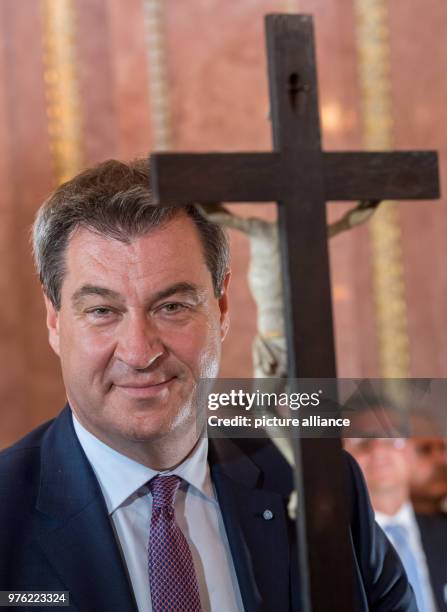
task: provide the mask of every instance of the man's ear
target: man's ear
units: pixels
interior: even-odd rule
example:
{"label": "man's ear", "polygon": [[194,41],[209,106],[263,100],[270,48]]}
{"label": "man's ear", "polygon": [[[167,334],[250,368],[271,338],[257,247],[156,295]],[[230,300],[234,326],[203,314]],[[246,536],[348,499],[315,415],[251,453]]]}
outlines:
{"label": "man's ear", "polygon": [[48,297],[44,295],[45,306],[47,315],[46,316],[46,320],[48,331],[49,339],[49,343],[52,348],[57,355],[60,356],[59,347],[60,342],[59,331],[59,312]]}
{"label": "man's ear", "polygon": [[220,315],[221,337],[222,341],[224,340],[227,334],[229,328],[230,322],[228,303],[228,289],[230,281],[231,274],[231,270],[228,270],[222,285],[222,291],[219,300],[219,305],[221,316]]}

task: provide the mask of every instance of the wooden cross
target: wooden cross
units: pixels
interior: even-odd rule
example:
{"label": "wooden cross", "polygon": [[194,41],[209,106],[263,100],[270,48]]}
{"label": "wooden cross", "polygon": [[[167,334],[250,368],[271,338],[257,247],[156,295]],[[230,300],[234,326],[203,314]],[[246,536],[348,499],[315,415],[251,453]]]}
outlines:
{"label": "wooden cross", "polygon": [[[274,152],[259,153],[153,154],[151,159],[154,196],[160,204],[175,204],[227,202],[278,202],[278,216],[281,250],[288,357],[289,378],[336,378],[336,373],[325,206],[326,201],[402,199],[429,199],[439,197],[437,157],[436,152],[323,152],[321,148],[319,112],[312,18],[306,15],[268,15],[266,21],[269,83],[273,132]],[[300,575],[303,612],[335,610],[346,612],[353,610],[351,573],[352,563],[348,531],[348,515],[342,477],[342,456],[340,439],[293,439],[296,462],[296,484],[299,502],[297,521],[300,561]]]}

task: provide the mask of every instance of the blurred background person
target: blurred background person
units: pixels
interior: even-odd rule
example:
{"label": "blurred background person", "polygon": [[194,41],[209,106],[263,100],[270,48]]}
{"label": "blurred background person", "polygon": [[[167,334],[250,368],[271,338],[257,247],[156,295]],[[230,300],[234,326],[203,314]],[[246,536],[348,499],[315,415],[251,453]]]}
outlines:
{"label": "blurred background person", "polygon": [[405,430],[405,422],[398,410],[384,397],[367,398],[363,396],[349,402],[350,434],[358,437],[345,437],[345,447],[359,463],[366,481],[377,521],[390,539],[400,556],[414,590],[420,611],[424,612],[443,611],[447,610],[447,516],[439,520],[429,517],[420,517],[416,515],[410,499],[410,476],[413,452],[412,443],[403,437]]}
{"label": "blurred background person", "polygon": [[442,429],[430,413],[415,413],[411,415],[411,428],[412,434],[410,440],[410,493],[412,502],[416,512],[420,514],[434,515],[447,512],[447,440],[442,434]]}

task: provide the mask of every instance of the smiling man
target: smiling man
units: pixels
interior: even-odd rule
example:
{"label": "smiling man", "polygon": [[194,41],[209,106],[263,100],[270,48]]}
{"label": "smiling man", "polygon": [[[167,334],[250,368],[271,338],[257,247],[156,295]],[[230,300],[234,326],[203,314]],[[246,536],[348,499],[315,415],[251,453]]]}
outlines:
{"label": "smiling man", "polygon": [[[60,307],[55,306],[50,298],[45,297],[50,344],[60,358],[68,400],[78,422],[106,444],[142,464],[162,470],[174,466],[186,457],[197,441],[197,426],[194,393],[200,378],[217,376],[221,343],[228,329],[227,288],[230,273],[227,269],[219,270],[215,289],[204,255],[200,235],[191,216],[182,211],[172,219],[172,210],[164,209],[166,221],[141,236],[122,236],[122,240],[101,236],[93,228],[79,227],[70,238],[65,257],[66,274],[60,293]],[[218,228],[213,228],[221,240]]]}
{"label": "smiling man", "polygon": [[[0,591],[69,591],[69,609],[85,612],[172,611],[280,611],[301,609],[295,526],[286,509],[294,486],[291,469],[270,440],[209,440],[199,425],[197,393],[200,379],[217,377],[222,344],[228,329],[229,252],[225,233],[193,207],[160,209],[152,204],[147,161],[125,164],[111,160],[84,172],[56,190],[39,211],[34,228],[34,253],[46,303],[49,343],[60,359],[68,404],[57,418],[41,426],[0,455]],[[383,533],[376,527],[358,466],[346,455],[346,499],[352,519],[352,552],[355,571],[355,611],[415,611],[414,601],[403,570]]]}

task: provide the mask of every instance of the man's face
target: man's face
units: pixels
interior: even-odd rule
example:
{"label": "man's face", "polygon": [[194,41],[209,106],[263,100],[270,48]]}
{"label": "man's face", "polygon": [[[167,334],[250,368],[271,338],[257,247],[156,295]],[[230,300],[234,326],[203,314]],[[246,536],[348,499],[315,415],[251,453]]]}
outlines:
{"label": "man's face", "polygon": [[114,448],[123,451],[131,443],[164,438],[172,442],[190,433],[196,427],[194,393],[199,378],[217,376],[222,342],[228,327],[227,294],[228,275],[221,299],[215,299],[211,275],[205,263],[203,250],[197,230],[189,217],[182,213],[163,227],[157,228],[127,244],[97,234],[85,229],[78,229],[70,240],[66,253],[66,274],[62,286],[60,311],[56,311],[46,298],[50,344],[59,356],[68,399],[80,422],[96,436]]}
{"label": "man's face", "polygon": [[364,475],[369,490],[372,495],[381,494],[408,487],[409,471],[408,447],[405,439],[396,437],[379,437],[384,435],[384,431],[391,430],[388,422],[386,428],[377,426],[377,413],[373,411],[364,413],[356,418],[356,430],[363,433],[363,438],[346,438],[344,442],[345,448],[352,454],[359,464]]}
{"label": "man's face", "polygon": [[363,438],[359,439],[346,439],[345,448],[352,454],[359,464],[363,473],[369,490],[372,495],[396,491],[396,487],[407,488],[409,475],[406,441],[399,438]]}

